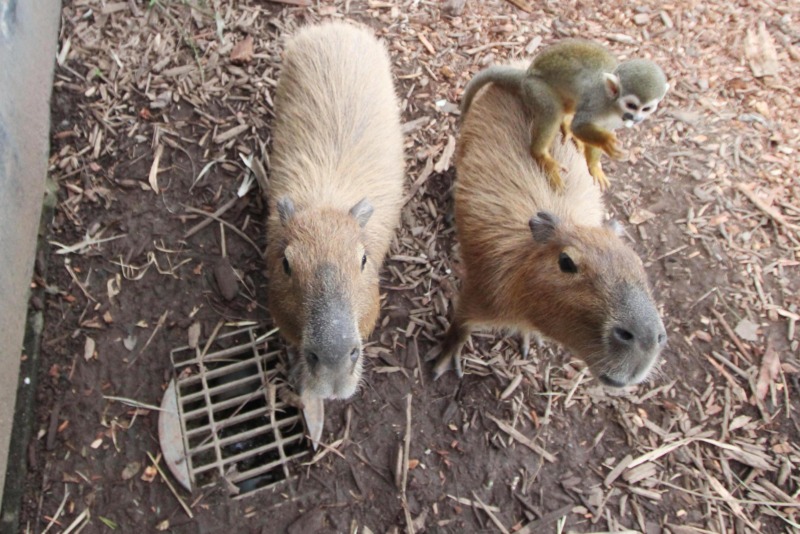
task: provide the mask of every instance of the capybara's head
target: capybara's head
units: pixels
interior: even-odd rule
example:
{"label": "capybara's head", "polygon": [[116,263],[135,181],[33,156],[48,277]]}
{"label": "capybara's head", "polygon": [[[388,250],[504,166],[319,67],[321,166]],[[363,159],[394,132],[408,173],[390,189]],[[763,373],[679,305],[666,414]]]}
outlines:
{"label": "capybara's head", "polygon": [[293,362],[291,378],[301,395],[331,399],[345,399],[355,394],[362,372],[362,337],[368,335],[374,325],[379,308],[378,279],[379,258],[375,261],[371,260],[363,234],[363,228],[374,211],[367,198],[353,205],[349,212],[330,208],[296,209],[291,198],[283,197],[276,202],[277,216],[270,220],[270,246],[267,253],[270,310],[284,337],[298,349],[297,361]]}
{"label": "capybara's head", "polygon": [[639,383],[647,379],[666,341],[666,331],[652,298],[642,262],[632,249],[621,240],[611,225],[596,227],[572,225],[547,212],[538,212],[529,222],[536,253],[526,267],[527,298],[535,300],[533,323],[538,324],[542,333],[564,345],[585,361],[595,375],[606,385],[618,387]]}

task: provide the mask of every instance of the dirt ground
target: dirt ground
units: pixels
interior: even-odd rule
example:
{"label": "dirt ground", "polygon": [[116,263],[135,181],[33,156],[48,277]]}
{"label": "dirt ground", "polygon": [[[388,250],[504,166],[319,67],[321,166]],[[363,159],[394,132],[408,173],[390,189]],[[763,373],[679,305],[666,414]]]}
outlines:
{"label": "dirt ground", "polygon": [[[28,532],[474,532],[789,532],[797,529],[800,486],[798,339],[799,235],[800,4],[768,1],[662,2],[506,1],[336,1],[304,6],[250,0],[185,2],[72,0],[63,9],[52,110],[51,178],[57,185],[59,202],[33,284],[45,292],[30,305],[46,312],[34,438],[30,444],[21,531]],[[191,326],[199,323],[204,339],[223,321],[222,333],[250,321],[269,327],[263,261],[265,204],[255,186],[238,198],[249,155],[268,164],[272,99],[284,38],[300,25],[335,18],[365,23],[386,41],[391,51],[405,125],[409,200],[382,277],[383,309],[369,346],[367,380],[354,399],[328,404],[323,453],[292,465],[298,476],[278,488],[233,501],[220,484],[174,495],[147,457],[159,455],[158,412],[142,406],[159,404],[172,374],[170,350],[186,344]],[[445,331],[459,286],[458,248],[448,214],[459,97],[470,76],[492,63],[533,54],[540,46],[570,35],[603,41],[621,57],[650,57],[663,66],[673,87],[655,117],[620,136],[631,158],[603,164],[612,179],[608,212],[623,223],[648,272],[670,336],[658,374],[650,383],[616,392],[603,387],[576,361],[552,344],[532,351],[530,360],[520,360],[518,339],[491,332],[476,334],[465,350],[467,375],[459,382],[452,372],[434,383],[425,359]],[[235,271],[236,297],[223,298],[215,274],[224,253]],[[410,422],[408,463],[399,462]],[[397,479],[407,472],[405,496]],[[278,335],[268,345],[282,350]]]}

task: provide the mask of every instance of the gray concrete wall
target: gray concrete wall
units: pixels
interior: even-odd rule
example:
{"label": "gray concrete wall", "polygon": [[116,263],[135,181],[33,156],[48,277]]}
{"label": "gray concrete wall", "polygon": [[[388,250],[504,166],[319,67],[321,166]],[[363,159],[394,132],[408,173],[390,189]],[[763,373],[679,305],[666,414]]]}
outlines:
{"label": "gray concrete wall", "polygon": [[0,0],[0,370],[0,496],[1,502],[7,464],[28,298],[45,183],[49,145],[49,103],[52,85],[61,5],[60,0]]}

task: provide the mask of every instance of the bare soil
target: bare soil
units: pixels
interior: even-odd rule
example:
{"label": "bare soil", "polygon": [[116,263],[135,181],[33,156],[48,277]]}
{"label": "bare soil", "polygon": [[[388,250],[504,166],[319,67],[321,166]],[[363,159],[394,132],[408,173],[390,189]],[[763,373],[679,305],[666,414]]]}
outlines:
{"label": "bare soil", "polygon": [[[763,1],[672,4],[570,1],[532,6],[525,1],[450,2],[326,2],[312,8],[261,2],[109,2],[65,1],[52,109],[51,177],[57,184],[59,201],[34,282],[47,296],[31,305],[46,311],[34,438],[29,447],[22,531],[143,532],[582,532],[630,530],[651,533],[790,532],[797,526],[800,450],[798,446],[798,236],[798,52],[800,7]],[[158,455],[157,412],[106,398],[117,396],[157,406],[172,375],[169,351],[186,343],[190,325],[200,323],[204,339],[224,320],[224,332],[246,321],[270,326],[263,259],[266,206],[256,186],[239,199],[235,194],[247,170],[241,157],[252,155],[268,166],[272,92],[279,73],[282,38],[300,25],[333,17],[366,23],[385,39],[393,55],[407,136],[409,202],[382,277],[383,311],[367,351],[367,381],[350,401],[328,403],[323,443],[339,443],[278,489],[231,501],[222,484],[178,494],[193,513],[191,519],[160,476],[148,476],[149,454]],[[452,372],[433,383],[427,356],[434,354],[457,295],[460,268],[450,213],[452,139],[457,136],[457,102],[467,80],[484,66],[511,57],[527,57],[543,44],[570,35],[603,41],[621,55],[651,57],[663,65],[673,87],[662,109],[638,129],[621,134],[631,159],[603,164],[612,181],[608,212],[625,223],[633,246],[645,263],[670,336],[663,363],[651,383],[617,392],[601,387],[582,366],[554,345],[532,349],[530,360],[520,360],[518,339],[491,332],[476,334],[465,349],[466,375],[460,382]],[[226,300],[213,273],[224,252],[236,272],[237,296]],[[233,46],[248,36],[254,37],[254,56],[244,64],[231,61]],[[754,68],[774,47],[779,62],[778,74],[756,78]],[[187,231],[230,202],[220,218],[250,239],[215,221],[187,238]],[[408,396],[411,400],[409,463],[397,462],[406,436]],[[758,37],[754,53],[746,54],[748,30]],[[397,479],[407,469],[405,500]]]}

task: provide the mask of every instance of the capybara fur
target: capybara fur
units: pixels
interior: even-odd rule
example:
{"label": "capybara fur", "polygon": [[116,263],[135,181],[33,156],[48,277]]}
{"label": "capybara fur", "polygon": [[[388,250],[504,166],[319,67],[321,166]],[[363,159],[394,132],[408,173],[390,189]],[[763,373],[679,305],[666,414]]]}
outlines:
{"label": "capybara fur", "polygon": [[457,175],[454,187],[456,228],[465,274],[453,321],[443,340],[442,350],[434,369],[437,377],[453,365],[461,376],[459,354],[473,327],[484,326],[511,329],[527,334],[534,332],[558,342],[584,361],[604,384],[618,387],[646,380],[666,340],[665,328],[654,304],[641,260],[604,219],[604,205],[601,192],[590,175],[583,157],[572,143],[558,139],[553,144],[553,156],[563,170],[564,193],[554,193],[544,173],[528,152],[533,119],[514,95],[491,84],[476,99],[462,123],[455,159]]}
{"label": "capybara fur", "polygon": [[268,295],[271,314],[285,339],[297,348],[289,377],[302,396],[343,399],[354,395],[362,373],[362,340],[371,333],[379,313],[379,271],[397,226],[402,202],[404,174],[403,143],[399,113],[386,50],[369,31],[339,22],[301,29],[287,44],[276,94],[270,176],[267,263],[269,279]]}

